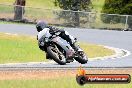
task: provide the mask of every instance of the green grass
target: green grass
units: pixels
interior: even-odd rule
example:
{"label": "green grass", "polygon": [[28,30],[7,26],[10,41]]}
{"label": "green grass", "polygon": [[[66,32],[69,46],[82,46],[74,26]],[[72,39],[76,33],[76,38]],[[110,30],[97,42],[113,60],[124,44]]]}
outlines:
{"label": "green grass", "polygon": [[41,52],[37,46],[37,43],[34,38],[25,36],[20,36],[10,35],[4,34],[0,34],[0,52],[1,50],[0,57],[0,63],[8,63],[12,62],[12,63],[16,62],[14,63],[19,62],[23,62],[38,61],[42,61],[44,60],[43,53],[44,52]]}
{"label": "green grass", "polygon": [[[47,9],[59,9],[59,7],[55,7],[54,5],[54,1],[56,0],[27,0],[26,2],[26,6],[37,7]],[[103,4],[104,6],[104,1],[106,0],[92,0],[93,6],[95,10],[100,12],[102,8]],[[0,0],[0,3],[11,4],[13,4],[15,0]]]}
{"label": "green grass", "polygon": [[101,12],[102,8],[104,4],[105,0],[92,0],[93,7],[97,12]]}
{"label": "green grass", "polygon": [[4,13],[8,12],[6,13],[13,12],[14,8],[10,6],[8,6],[0,5],[0,12],[6,12]]}
{"label": "green grass", "polygon": [[[26,62],[35,62],[46,61],[45,57],[45,53],[41,51],[38,47],[36,38],[35,37],[25,36],[12,35],[1,33],[0,34],[0,63],[9,63]],[[92,44],[81,43],[80,46],[81,44],[81,46],[84,50],[88,56],[88,57],[92,58],[90,57],[98,57],[103,56],[115,54],[113,53],[115,52],[108,49],[104,48],[101,46],[96,45]]]}
{"label": "green grass", "polygon": [[35,24],[26,23],[18,22],[12,22],[4,21],[0,21],[0,24],[13,24],[26,25],[31,25],[35,26]]}
{"label": "green grass", "polygon": [[11,4],[12,2],[12,4],[16,1],[14,0],[0,0],[0,3],[4,3]]}
{"label": "green grass", "polygon": [[39,79],[23,80],[1,80],[0,83],[0,87],[3,88],[130,88],[132,87],[132,83],[128,84],[119,84],[121,85],[117,84],[87,84],[83,86],[78,85],[76,81],[75,77],[70,77],[72,78],[68,77],[67,78],[65,77],[61,78],[55,79],[43,79],[45,80]]}
{"label": "green grass", "polygon": [[[54,9],[59,7],[55,7],[54,4],[54,0],[26,0],[26,6],[35,7],[43,8],[48,9]],[[8,4],[12,4],[16,1],[14,0],[0,0],[0,3]]]}
{"label": "green grass", "polygon": [[96,45],[97,44],[92,44],[80,43],[81,48],[83,49],[89,58],[100,57],[101,57],[114,54],[114,51],[107,49],[102,46]]}

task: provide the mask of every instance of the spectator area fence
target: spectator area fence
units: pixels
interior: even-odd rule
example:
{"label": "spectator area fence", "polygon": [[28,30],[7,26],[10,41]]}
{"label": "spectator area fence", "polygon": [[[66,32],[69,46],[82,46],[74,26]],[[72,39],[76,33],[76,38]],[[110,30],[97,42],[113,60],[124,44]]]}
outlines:
{"label": "spectator area fence", "polygon": [[[13,5],[10,5],[0,4],[0,17],[1,21],[3,19],[16,21],[20,21],[24,20],[30,22],[36,22],[38,20],[44,20],[48,22],[49,24],[56,25],[72,27],[90,28],[103,29],[117,29],[122,30],[130,28],[131,30],[132,26],[132,17],[131,15],[127,15],[111,14],[99,13],[93,12],[75,11],[68,10],[64,10],[58,9],[60,10],[53,9],[55,10],[49,9],[37,8],[29,7],[25,6],[25,7]],[[19,14],[21,14],[21,19],[16,20],[15,18],[14,20],[15,14],[15,7],[21,7],[21,13],[19,10]]]}

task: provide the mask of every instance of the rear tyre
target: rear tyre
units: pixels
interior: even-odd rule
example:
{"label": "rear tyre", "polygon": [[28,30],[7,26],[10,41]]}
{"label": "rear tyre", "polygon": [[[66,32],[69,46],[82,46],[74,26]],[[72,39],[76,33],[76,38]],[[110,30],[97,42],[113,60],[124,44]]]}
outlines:
{"label": "rear tyre", "polygon": [[[48,46],[50,47],[47,47],[47,52],[52,59],[56,62],[61,65],[65,65],[66,64],[66,60],[64,55],[59,51],[56,51],[56,48],[52,46]],[[60,55],[59,55],[60,52],[62,54]],[[59,53],[58,53],[58,52],[59,52]]]}

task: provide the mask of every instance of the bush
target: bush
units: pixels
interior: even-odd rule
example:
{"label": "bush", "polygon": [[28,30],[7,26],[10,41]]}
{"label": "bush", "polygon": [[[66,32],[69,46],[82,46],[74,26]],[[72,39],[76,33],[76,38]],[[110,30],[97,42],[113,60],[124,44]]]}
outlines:
{"label": "bush", "polygon": [[[102,13],[113,14],[130,15],[132,15],[132,3],[131,5],[132,1],[132,0],[105,0],[105,3],[102,10]],[[124,18],[126,17],[115,16],[103,15],[101,15],[101,20],[105,23],[110,23],[112,21],[114,23],[124,23],[125,22]],[[131,24],[132,26],[132,22],[130,22],[131,20],[128,22],[129,28],[130,26]]]}

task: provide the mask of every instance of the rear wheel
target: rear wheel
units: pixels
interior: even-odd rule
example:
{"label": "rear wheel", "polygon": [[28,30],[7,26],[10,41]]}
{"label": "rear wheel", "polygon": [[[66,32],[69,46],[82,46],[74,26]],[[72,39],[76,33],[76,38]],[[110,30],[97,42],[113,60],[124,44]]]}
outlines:
{"label": "rear wheel", "polygon": [[57,47],[58,46],[53,47],[55,46],[51,46],[47,47],[47,52],[54,61],[61,65],[65,65],[66,63],[66,59],[64,55],[63,56],[63,52],[62,54]]}

